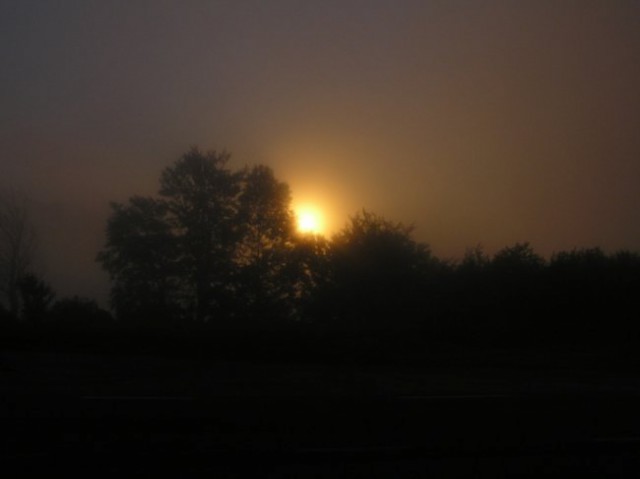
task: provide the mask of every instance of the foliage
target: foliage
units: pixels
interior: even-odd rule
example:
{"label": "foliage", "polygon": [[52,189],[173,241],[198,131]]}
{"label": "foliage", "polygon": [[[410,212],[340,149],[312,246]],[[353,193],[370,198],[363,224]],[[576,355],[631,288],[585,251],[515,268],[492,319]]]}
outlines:
{"label": "foliage", "polygon": [[295,241],[295,220],[290,208],[291,195],[288,185],[277,180],[270,168],[261,165],[253,168],[245,174],[242,191],[238,203],[237,223],[240,233],[240,238],[236,247],[236,255],[238,294],[241,299],[245,316],[252,317],[262,316],[270,317],[287,315],[296,294],[296,275],[291,266],[292,255]]}
{"label": "foliage", "polygon": [[193,319],[198,322],[219,321],[258,316],[284,316],[292,312],[299,280],[290,261],[295,247],[294,218],[289,208],[290,196],[288,185],[277,180],[269,168],[262,166],[235,172],[227,169],[228,153],[203,153],[194,148],[161,173],[159,198],[131,198],[128,205],[113,204],[107,231],[107,243],[97,259],[110,274],[113,282],[112,301],[118,317]]}
{"label": "foliage", "polygon": [[226,152],[218,153],[214,151],[203,153],[194,147],[175,163],[162,172],[160,180],[160,201],[167,209],[166,223],[171,229],[172,239],[176,245],[180,278],[194,319],[200,322],[211,319],[214,315],[224,314],[231,293],[230,286],[232,281],[234,248],[239,236],[239,229],[236,221],[242,174],[232,172],[225,167],[230,157]]}
{"label": "foliage", "polygon": [[49,285],[43,280],[30,273],[24,276],[20,282],[19,286],[22,303],[22,319],[32,322],[39,322],[43,321],[48,313],[51,304],[54,299],[55,294]]}
{"label": "foliage", "polygon": [[94,326],[102,326],[109,325],[112,321],[111,315],[106,311],[99,307],[95,300],[75,296],[70,298],[64,298],[56,301],[51,309],[50,316],[53,323],[59,326],[65,325],[68,326],[83,326],[87,327]]}
{"label": "foliage", "polygon": [[201,324],[256,326],[314,323],[321,329],[348,329],[375,335],[377,330],[408,329],[446,339],[481,343],[587,340],[593,341],[609,334],[631,337],[640,331],[636,318],[640,293],[640,255],[626,251],[608,255],[597,248],[556,253],[547,263],[528,243],[515,243],[490,256],[479,246],[468,250],[460,263],[444,262],[433,255],[428,245],[412,239],[412,228],[364,210],[351,217],[345,227],[330,239],[296,232],[288,184],[278,180],[271,169],[262,165],[235,171],[228,169],[228,153],[202,152],[194,148],[162,172],[158,197],[133,197],[125,204],[113,204],[107,228],[107,242],[97,259],[112,277],[112,303],[118,318],[158,323],[191,320]]}
{"label": "foliage", "polygon": [[119,318],[142,320],[146,318],[161,321],[172,316],[179,308],[182,294],[178,271],[179,250],[167,219],[168,215],[168,205],[154,199],[135,196],[129,200],[129,205],[112,204],[112,213],[107,226],[107,245],[98,255],[98,260],[109,273],[113,284],[111,295],[112,304]]}
{"label": "foliage", "polygon": [[32,263],[36,247],[36,237],[35,230],[30,220],[26,198],[13,192],[3,193],[0,199],[0,292],[6,299],[10,315],[17,319],[20,309],[20,282],[26,274]]}
{"label": "foliage", "polygon": [[541,271],[545,264],[544,259],[535,253],[529,242],[517,243],[515,245],[503,248],[495,254],[490,264],[490,267],[495,273],[509,277],[510,282],[515,277],[523,276]]}
{"label": "foliage", "polygon": [[328,289],[329,282],[331,281],[330,272],[331,267],[329,253],[331,244],[324,236],[308,234],[303,234],[298,236],[290,253],[290,258],[288,262],[291,277],[295,279],[295,291],[294,312],[296,317],[304,321],[311,321],[329,316],[328,307],[324,300],[323,295]]}
{"label": "foliage", "polygon": [[465,253],[463,258],[457,268],[458,271],[464,274],[476,274],[480,273],[487,268],[491,261],[488,255],[484,251],[481,245],[477,245],[473,248],[468,248]]}
{"label": "foliage", "polygon": [[340,322],[356,326],[370,326],[395,322],[400,314],[405,315],[418,306],[420,296],[424,291],[427,275],[436,263],[427,245],[415,242],[411,237],[412,228],[388,221],[381,217],[364,210],[351,218],[347,226],[332,239],[329,250],[329,277],[326,285],[324,301],[335,306],[334,314]]}

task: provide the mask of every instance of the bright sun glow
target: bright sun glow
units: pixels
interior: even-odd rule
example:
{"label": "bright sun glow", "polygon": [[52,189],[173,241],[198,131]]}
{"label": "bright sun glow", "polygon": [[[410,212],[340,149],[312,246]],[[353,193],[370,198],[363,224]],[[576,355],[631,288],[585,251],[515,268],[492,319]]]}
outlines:
{"label": "bright sun glow", "polygon": [[318,234],[322,234],[323,230],[322,214],[316,209],[308,206],[304,206],[297,209],[296,213],[298,229],[301,233]]}

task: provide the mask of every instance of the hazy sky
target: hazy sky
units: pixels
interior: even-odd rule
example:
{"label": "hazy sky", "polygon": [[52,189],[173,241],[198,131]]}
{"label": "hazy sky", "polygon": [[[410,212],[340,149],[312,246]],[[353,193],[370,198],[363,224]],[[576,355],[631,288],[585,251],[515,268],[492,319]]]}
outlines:
{"label": "hazy sky", "polygon": [[103,243],[109,201],[125,201],[130,195],[155,193],[159,173],[193,145],[231,151],[235,167],[264,162],[291,186],[295,202],[313,202],[325,211],[330,228],[337,229],[362,206],[393,220],[415,224],[416,238],[428,243],[439,257],[461,257],[466,247],[482,243],[489,253],[517,241],[529,241],[541,255],[582,246],[640,249],[640,1],[432,1],[332,0],[134,1],[57,1],[0,0],[0,186],[20,189],[28,194],[41,243],[41,269],[59,293],[106,298],[109,283],[93,259]]}

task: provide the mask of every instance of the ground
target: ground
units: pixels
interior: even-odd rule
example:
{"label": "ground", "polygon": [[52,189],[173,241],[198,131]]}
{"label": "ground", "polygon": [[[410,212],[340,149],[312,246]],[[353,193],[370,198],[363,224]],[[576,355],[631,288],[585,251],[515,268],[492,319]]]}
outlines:
{"label": "ground", "polygon": [[529,371],[483,368],[456,370],[443,368],[421,371],[393,368],[336,365],[259,363],[115,355],[44,353],[4,350],[0,370],[4,432],[3,460],[16,462],[25,474],[59,471],[93,475],[102,472],[112,475],[128,471],[179,474],[184,477],[214,474],[219,477],[235,477],[244,472],[273,477],[355,477],[422,476],[426,472],[448,476],[568,473],[622,475],[640,472],[640,415],[635,411],[640,395],[640,379],[627,371],[616,375],[592,371]]}

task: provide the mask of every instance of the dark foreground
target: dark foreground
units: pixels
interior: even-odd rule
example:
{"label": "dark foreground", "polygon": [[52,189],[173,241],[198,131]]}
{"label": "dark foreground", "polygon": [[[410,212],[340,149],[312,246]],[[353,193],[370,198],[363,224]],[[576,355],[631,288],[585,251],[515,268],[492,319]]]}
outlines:
{"label": "dark foreground", "polygon": [[636,477],[640,471],[640,387],[630,375],[561,374],[553,378],[505,371],[433,371],[417,374],[363,368],[200,362],[144,357],[112,357],[4,352],[1,375],[2,462],[20,475],[59,473],[90,477],[123,475],[185,477],[203,476],[218,477],[371,477],[478,476],[497,477],[523,475],[534,477],[574,473],[591,477],[615,476]]}

